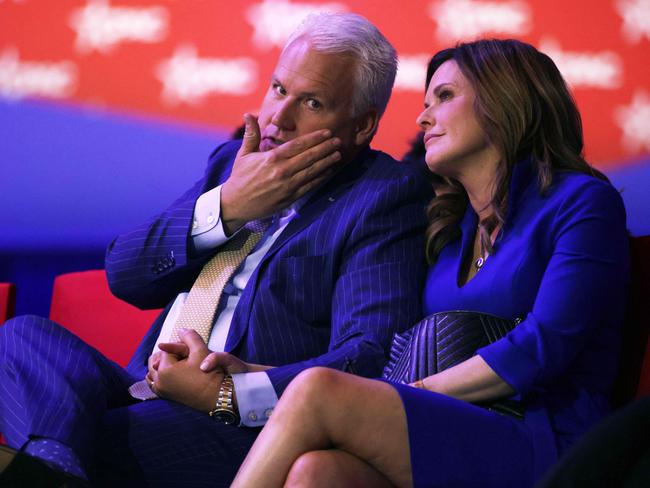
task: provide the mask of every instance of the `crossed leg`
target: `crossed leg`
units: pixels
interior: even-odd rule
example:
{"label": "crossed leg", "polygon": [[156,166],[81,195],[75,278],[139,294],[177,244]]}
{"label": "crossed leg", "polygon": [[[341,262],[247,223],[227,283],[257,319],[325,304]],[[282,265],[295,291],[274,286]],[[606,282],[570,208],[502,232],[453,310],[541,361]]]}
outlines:
{"label": "crossed leg", "polygon": [[313,368],[302,373],[295,379],[283,394],[272,417],[261,433],[241,468],[232,486],[237,487],[270,486],[387,486],[410,487],[412,482],[407,424],[402,401],[394,388],[383,382],[366,379],[324,368]]}
{"label": "crossed leg", "polygon": [[340,449],[329,449],[310,452],[302,455],[295,461],[289,473],[285,486],[291,487],[328,488],[334,486],[341,488],[356,488],[362,486],[371,486],[375,488],[394,487],[382,474],[359,458]]}

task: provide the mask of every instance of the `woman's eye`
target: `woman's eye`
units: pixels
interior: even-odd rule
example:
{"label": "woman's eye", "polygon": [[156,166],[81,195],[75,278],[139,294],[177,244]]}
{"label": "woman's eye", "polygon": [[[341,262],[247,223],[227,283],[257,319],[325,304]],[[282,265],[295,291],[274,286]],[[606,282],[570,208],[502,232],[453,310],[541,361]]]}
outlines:
{"label": "woman's eye", "polygon": [[306,102],[307,105],[310,109],[315,110],[320,109],[322,106],[322,104],[318,101],[314,99],[308,99]]}
{"label": "woman's eye", "polygon": [[446,100],[452,98],[453,94],[451,91],[447,90],[444,90],[439,93],[438,98],[441,100]]}

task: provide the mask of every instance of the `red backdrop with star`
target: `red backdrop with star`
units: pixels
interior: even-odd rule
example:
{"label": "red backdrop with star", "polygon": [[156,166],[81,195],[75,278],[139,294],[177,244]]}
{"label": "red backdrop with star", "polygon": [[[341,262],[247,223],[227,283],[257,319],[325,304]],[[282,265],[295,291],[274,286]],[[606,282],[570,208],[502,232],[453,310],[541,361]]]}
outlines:
{"label": "red backdrop with star", "polygon": [[300,19],[310,11],[322,9],[356,11],[373,21],[396,47],[402,61],[397,84],[375,145],[399,158],[416,131],[415,118],[421,108],[424,72],[428,55],[459,40],[483,36],[518,37],[539,47],[554,58],[570,83],[583,116],[587,158],[602,167],[650,154],[650,0],[505,0],[501,1],[463,0],[339,0],[326,2],[287,0],[227,1],[215,0],[157,1],[147,0],[0,0],[0,97],[10,99],[35,97],[228,129],[240,125],[242,112],[257,109],[284,39]]}

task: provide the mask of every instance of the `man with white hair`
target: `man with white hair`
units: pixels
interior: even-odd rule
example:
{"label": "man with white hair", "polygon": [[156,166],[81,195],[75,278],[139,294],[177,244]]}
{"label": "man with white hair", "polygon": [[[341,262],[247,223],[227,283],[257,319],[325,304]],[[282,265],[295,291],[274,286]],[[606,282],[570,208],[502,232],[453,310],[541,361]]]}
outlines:
{"label": "man with white hair", "polygon": [[167,307],[152,326],[126,370],[119,367],[57,325],[39,317],[18,317],[0,328],[0,429],[11,446],[22,447],[23,455],[5,451],[5,471],[0,452],[0,483],[24,475],[26,465],[36,470],[46,466],[52,476],[91,480],[94,485],[227,486],[287,384],[301,371],[312,366],[324,366],[368,376],[380,375],[392,335],[420,319],[420,296],[425,267],[423,255],[424,206],[431,193],[426,183],[388,156],[368,148],[389,99],[396,72],[396,51],[367,19],[354,14],[321,14],[309,17],[288,40],[272,76],[257,118],[247,113],[244,140],[225,143],[212,152],[204,177],[166,210],[142,226],[113,240],[107,251],[106,267],[111,289],[118,296],[142,308]]}

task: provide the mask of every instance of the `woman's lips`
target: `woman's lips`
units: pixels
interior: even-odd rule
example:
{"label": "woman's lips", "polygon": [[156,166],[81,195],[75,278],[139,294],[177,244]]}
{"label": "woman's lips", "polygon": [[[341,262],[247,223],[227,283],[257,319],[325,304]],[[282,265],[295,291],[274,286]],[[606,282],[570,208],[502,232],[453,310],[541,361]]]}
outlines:
{"label": "woman's lips", "polygon": [[434,139],[441,137],[444,134],[426,134],[423,141],[425,146],[425,148],[428,143],[428,142]]}

